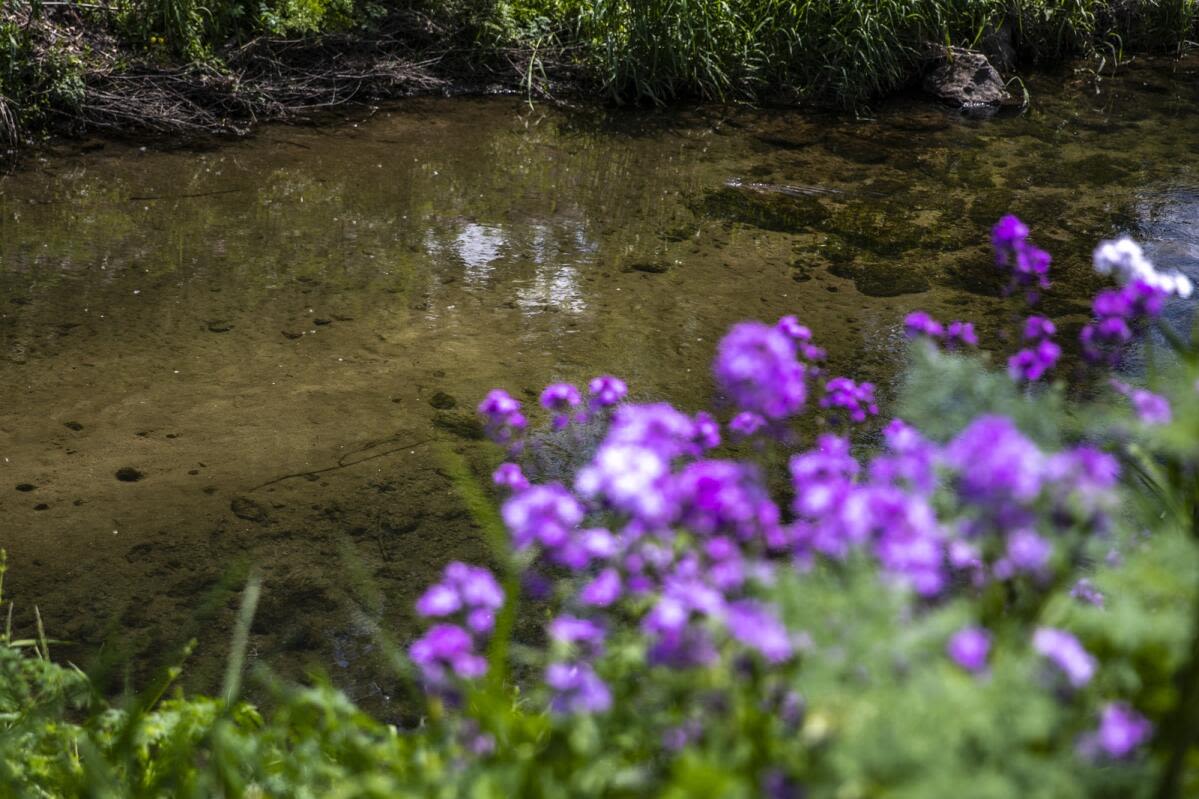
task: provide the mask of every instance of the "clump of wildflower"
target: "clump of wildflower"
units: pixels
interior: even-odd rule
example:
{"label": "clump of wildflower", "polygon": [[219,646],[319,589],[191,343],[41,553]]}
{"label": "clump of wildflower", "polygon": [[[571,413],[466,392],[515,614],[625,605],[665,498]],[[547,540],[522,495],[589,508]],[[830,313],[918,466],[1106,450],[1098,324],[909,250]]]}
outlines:
{"label": "clump of wildflower", "polygon": [[611,707],[612,699],[610,689],[596,674],[591,666],[585,663],[554,662],[547,667],[545,677],[546,684],[555,692],[550,705],[554,713],[560,715],[570,715],[582,713],[598,713],[606,711]]}
{"label": "clump of wildflower", "polygon": [[780,663],[790,658],[793,653],[793,648],[787,628],[770,610],[758,603],[751,600],[742,600],[729,604],[725,613],[725,622],[730,635],[735,640],[761,654],[764,659],[771,663]]}
{"label": "clump of wildflower", "polygon": [[1007,291],[1024,290],[1029,302],[1035,302],[1038,297],[1038,291],[1050,287],[1048,275],[1051,259],[1048,253],[1032,245],[1029,239],[1029,228],[1014,215],[1006,215],[992,229],[992,241],[997,265],[1008,273],[1009,281]]}
{"label": "clump of wildflower", "polygon": [[944,326],[924,311],[915,311],[908,314],[904,321],[905,333],[910,338],[927,338],[938,340],[944,336]]}
{"label": "clump of wildflower", "polygon": [[950,658],[959,666],[968,672],[979,673],[986,669],[991,646],[991,636],[985,628],[977,627],[966,627],[956,632],[947,643],[946,650]]}
{"label": "clump of wildflower", "polygon": [[1169,424],[1172,419],[1172,410],[1168,399],[1145,389],[1136,388],[1117,380],[1112,379],[1111,384],[1117,392],[1129,398],[1134,410],[1141,421],[1147,425],[1158,425]]}
{"label": "clump of wildflower", "polygon": [[1112,702],[1104,705],[1101,711],[1098,729],[1084,736],[1079,742],[1078,751],[1085,757],[1092,759],[1105,758],[1115,760],[1127,759],[1152,735],[1153,726],[1147,719],[1123,702]]}
{"label": "clump of wildflower", "polygon": [[498,444],[517,448],[528,422],[521,411],[521,403],[502,389],[497,388],[490,391],[476,409],[484,419],[485,432],[491,440]]}
{"label": "clump of wildflower", "polygon": [[1105,598],[1102,592],[1092,584],[1090,580],[1086,578],[1080,578],[1071,589],[1070,596],[1078,600],[1083,603],[1102,608],[1105,603]]}
{"label": "clump of wildflower", "polygon": [[519,491],[528,487],[529,483],[520,466],[515,463],[507,462],[502,464],[492,473],[492,480],[495,485],[514,491]]}
{"label": "clump of wildflower", "polygon": [[800,324],[794,315],[781,317],[776,327],[793,340],[802,359],[810,362],[823,360],[827,354],[824,349],[813,344],[811,330],[806,326]]}
{"label": "clump of wildflower", "polygon": [[749,464],[726,460],[701,460],[686,466],[675,478],[675,492],[680,508],[679,521],[689,529],[704,535],[729,534],[742,541],[760,540],[768,535],[779,526],[779,510],[766,491],[757,470]]}
{"label": "clump of wildflower", "polygon": [[474,651],[474,639],[464,628],[453,624],[436,624],[410,646],[409,657],[419,668],[426,683],[433,688],[443,688],[448,686],[452,677],[460,679],[472,679],[480,677],[486,673],[487,665],[485,658]]}
{"label": "clump of wildflower", "polygon": [[695,414],[693,418],[695,429],[694,440],[701,451],[706,451],[720,446],[721,440],[720,424],[711,414],[702,411]]}
{"label": "clump of wildflower", "polygon": [[1023,336],[1026,346],[1008,359],[1008,371],[1013,380],[1020,382],[1035,382],[1056,365],[1061,355],[1061,347],[1051,339],[1057,329],[1052,321],[1042,316],[1031,316],[1025,322]]}
{"label": "clump of wildflower", "polygon": [[972,322],[952,321],[945,328],[945,340],[947,348],[951,350],[961,347],[977,347],[979,342]]}
{"label": "clump of wildflower", "polygon": [[773,420],[786,418],[800,412],[806,400],[805,368],[798,360],[795,342],[780,329],[757,322],[744,322],[735,325],[719,344],[713,371],[719,386],[739,409],[753,411]]}
{"label": "clump of wildflower", "polygon": [[591,397],[590,406],[592,410],[611,407],[618,404],[625,399],[628,393],[627,384],[622,380],[614,376],[604,375],[591,380],[588,386],[589,393]]}
{"label": "clump of wildflower", "polygon": [[540,405],[554,414],[552,424],[555,429],[565,428],[570,422],[570,412],[577,408],[583,403],[579,390],[574,385],[567,383],[556,383],[546,386],[540,397]]}
{"label": "clump of wildflower", "polygon": [[751,437],[767,426],[767,420],[759,414],[751,411],[744,411],[735,415],[729,422],[729,428],[736,438],[742,439]]}
{"label": "clump of wildflower", "polygon": [[445,569],[441,580],[428,588],[418,600],[416,606],[417,612],[424,617],[448,617],[460,612],[464,614],[466,626],[476,634],[489,634],[494,627],[495,612],[503,605],[504,594],[491,572],[484,568],[471,566],[460,562],[452,562]]}
{"label": "clump of wildflower", "polygon": [[1075,636],[1063,630],[1042,626],[1035,631],[1033,639],[1033,647],[1036,652],[1046,658],[1060,669],[1072,687],[1080,688],[1090,682],[1097,668],[1096,658],[1089,654]]}
{"label": "clump of wildflower", "polygon": [[952,321],[946,326],[923,311],[914,311],[906,316],[904,321],[905,335],[910,339],[926,339],[936,342],[943,342],[948,350],[954,350],[963,347],[973,347],[978,345],[978,339],[972,323],[961,321]]}
{"label": "clump of wildflower", "polygon": [[828,409],[838,409],[844,411],[849,420],[856,423],[866,422],[867,417],[878,415],[878,407],[875,401],[873,384],[868,382],[856,383],[847,377],[835,377],[825,383],[825,394],[820,401],[820,407]]}
{"label": "clump of wildflower", "polygon": [[512,536],[514,547],[520,551],[537,542],[548,549],[557,548],[567,541],[571,533],[583,519],[584,511],[578,500],[559,484],[532,485],[506,500],[501,509],[501,515]]}

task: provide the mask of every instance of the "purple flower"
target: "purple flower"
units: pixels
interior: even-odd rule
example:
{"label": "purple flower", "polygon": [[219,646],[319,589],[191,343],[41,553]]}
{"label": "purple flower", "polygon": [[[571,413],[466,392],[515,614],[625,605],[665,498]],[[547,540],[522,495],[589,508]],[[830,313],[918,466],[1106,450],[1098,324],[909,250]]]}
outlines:
{"label": "purple flower", "polygon": [[842,505],[860,468],[859,463],[850,455],[848,439],[826,434],[817,439],[817,448],[792,456],[789,465],[795,495],[793,507],[798,515],[813,520],[818,520],[835,511]]}
{"label": "purple flower", "polygon": [[693,419],[695,427],[695,442],[703,452],[715,448],[721,445],[720,423],[710,414],[702,411],[695,414]]}
{"label": "purple flower", "polygon": [[606,634],[605,628],[593,621],[564,614],[554,619],[548,627],[548,632],[551,639],[561,644],[580,647],[591,658],[601,653]]}
{"label": "purple flower", "polygon": [[798,360],[794,341],[783,331],[759,322],[743,322],[734,326],[720,342],[713,366],[713,372],[720,387],[740,409],[754,411],[769,419],[782,419],[798,413],[806,400],[805,368]]}
{"label": "purple flower", "polygon": [[1042,339],[1035,346],[1023,349],[1008,359],[1008,372],[1012,379],[1018,382],[1034,382],[1040,379],[1044,374],[1055,366],[1061,355],[1061,349],[1059,345],[1048,339]]}
{"label": "purple flower", "polygon": [[1019,573],[1038,575],[1043,573],[1053,553],[1053,546],[1046,540],[1029,529],[1019,529],[1008,534],[1005,554],[994,566],[995,575],[1001,579],[1007,579]]}
{"label": "purple flower", "polygon": [[725,613],[725,623],[732,638],[746,646],[757,651],[770,663],[780,663],[791,657],[793,649],[787,629],[777,617],[765,607],[751,600],[742,600],[729,604]]}
{"label": "purple flower", "polygon": [[658,449],[638,444],[616,442],[602,445],[588,465],[578,471],[575,484],[576,489],[584,497],[601,498],[612,508],[627,513],[651,526],[667,524],[677,512],[677,504],[673,492],[669,459]]}
{"label": "purple flower", "polygon": [[1128,757],[1150,737],[1154,725],[1124,702],[1112,702],[1104,705],[1101,711],[1099,726],[1096,731],[1083,737],[1079,745],[1079,750],[1084,756],[1092,759],[1102,756],[1115,760],[1121,760]]}
{"label": "purple flower", "polygon": [[618,571],[614,568],[605,568],[581,590],[579,600],[582,604],[600,607],[608,607],[620,598],[622,590],[622,582]]}
{"label": "purple flower", "polygon": [[666,403],[621,405],[616,409],[604,443],[609,444],[632,444],[655,450],[665,459],[669,461],[681,456],[694,456],[700,454],[700,448],[696,445],[697,433],[695,420]]}
{"label": "purple flower", "polygon": [[901,485],[924,494],[929,494],[935,489],[937,482],[936,469],[937,447],[922,436],[916,429],[899,419],[894,419],[882,431],[889,453],[877,457],[871,462],[869,470],[870,479],[877,484]]}
{"label": "purple flower", "polygon": [[503,605],[504,594],[491,572],[485,568],[475,567],[459,562],[452,562],[446,567],[441,581],[430,587],[417,602],[417,610],[422,616],[442,617],[450,615],[464,608],[495,610]]}
{"label": "purple flower", "polygon": [[1040,492],[1046,470],[1046,458],[1034,443],[1021,434],[1012,421],[1001,416],[982,416],[977,418],[954,438],[945,449],[945,461],[957,471],[959,491],[967,501],[990,505],[1011,502],[1026,503],[1036,498]]}
{"label": "purple flower", "polygon": [[947,349],[953,350],[959,347],[977,347],[979,342],[973,324],[969,322],[957,321],[952,321],[945,328],[945,338]]}
{"label": "purple flower", "polygon": [[705,535],[729,533],[744,541],[760,538],[779,526],[779,511],[763,486],[757,470],[752,465],[726,460],[703,460],[687,465],[675,479],[675,492],[681,512],[680,521],[689,529]]}
{"label": "purple flower", "polygon": [[1054,323],[1046,317],[1034,315],[1028,317],[1025,322],[1023,332],[1023,337],[1026,341],[1035,342],[1050,338],[1056,334],[1056,327]]}
{"label": "purple flower", "polygon": [[458,611],[462,606],[461,599],[457,591],[452,587],[439,583],[429,587],[416,603],[417,612],[421,615],[427,617],[437,617],[450,615]]}
{"label": "purple flower", "polygon": [[570,421],[569,412],[581,405],[582,401],[579,390],[573,384],[563,383],[549,384],[543,391],[540,397],[540,403],[545,409],[555,413],[553,420],[554,429],[560,429],[568,425]]}
{"label": "purple flower", "polygon": [[1165,397],[1140,388],[1135,388],[1114,378],[1110,383],[1117,392],[1128,397],[1137,415],[1144,424],[1151,425],[1169,424],[1172,419],[1172,411],[1169,401]]}
{"label": "purple flower", "polygon": [[1094,657],[1089,654],[1075,636],[1063,630],[1041,626],[1035,631],[1033,639],[1034,650],[1051,661],[1063,672],[1071,686],[1079,688],[1087,684],[1093,677],[1097,667]]}
{"label": "purple flower", "polygon": [[514,495],[505,501],[501,509],[501,515],[513,538],[514,545],[518,550],[526,548],[536,541],[551,550],[565,543],[584,516],[583,509],[575,497],[558,483],[543,485],[534,485]]}
{"label": "purple flower", "polygon": [[1029,228],[1017,217],[1013,215],[1004,215],[992,229],[992,244],[995,250],[1010,250],[1023,243],[1029,235]]}
{"label": "purple flower", "polygon": [[944,327],[924,311],[915,311],[906,316],[904,322],[906,335],[910,338],[926,337],[939,340],[944,334]]}
{"label": "purple flower", "polygon": [[729,428],[736,438],[749,438],[765,427],[768,421],[759,414],[751,411],[742,411],[734,416],[729,423]]}
{"label": "purple flower", "polygon": [[797,317],[793,315],[788,315],[780,318],[777,324],[779,330],[798,343],[806,343],[812,341],[812,334],[809,328],[799,323]]}
{"label": "purple flower", "polygon": [[585,713],[603,712],[611,708],[612,698],[609,688],[595,673],[590,665],[583,663],[571,663],[555,662],[548,666],[546,672],[546,683],[555,693],[551,703],[551,709],[555,714],[566,715]]}
{"label": "purple flower", "polygon": [[496,443],[506,445],[514,443],[524,431],[527,423],[521,411],[521,403],[513,398],[503,389],[492,389],[477,408],[478,412],[484,419],[486,433]]}
{"label": "purple flower", "polygon": [[1051,260],[1049,254],[1033,246],[1028,240],[1029,228],[1015,216],[1007,215],[1000,219],[991,232],[997,265],[1009,274],[1009,291],[1019,288],[1028,291],[1028,300],[1032,303],[1036,298],[1036,289],[1045,289],[1049,287],[1048,272]]}
{"label": "purple flower", "polygon": [[613,376],[600,376],[591,380],[588,387],[591,398],[591,408],[602,408],[614,406],[619,403],[627,396],[628,390],[626,383],[622,380]]}
{"label": "purple flower", "polygon": [[495,471],[492,476],[494,484],[515,491],[523,490],[529,486],[529,482],[519,465],[514,463],[502,463]]}
{"label": "purple flower", "polygon": [[878,408],[874,398],[874,385],[868,382],[856,383],[847,377],[835,377],[825,383],[825,394],[820,401],[821,408],[844,410],[850,422],[863,423],[867,418],[878,414]]}
{"label": "purple flower", "polygon": [[424,636],[414,642],[409,649],[409,657],[421,670],[426,681],[435,685],[443,685],[451,674],[462,679],[470,679],[482,676],[487,670],[486,660],[473,652],[473,639],[467,631],[456,625],[448,624],[437,624],[430,628]]}
{"label": "purple flower", "polygon": [[1081,578],[1075,584],[1070,591],[1070,595],[1081,602],[1101,608],[1105,605],[1105,598],[1102,592],[1097,588],[1086,578]]}
{"label": "purple flower", "polygon": [[979,627],[966,627],[956,632],[949,640],[946,647],[948,655],[958,665],[967,671],[978,673],[985,670],[991,646],[991,636],[985,628]]}

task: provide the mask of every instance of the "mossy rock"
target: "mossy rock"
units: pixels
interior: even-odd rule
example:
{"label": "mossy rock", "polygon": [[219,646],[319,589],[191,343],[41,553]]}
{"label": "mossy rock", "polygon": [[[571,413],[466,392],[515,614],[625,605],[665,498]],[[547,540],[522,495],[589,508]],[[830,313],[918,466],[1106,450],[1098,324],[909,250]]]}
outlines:
{"label": "mossy rock", "polygon": [[897,258],[910,251],[945,252],[961,249],[976,240],[950,223],[919,223],[912,212],[893,203],[873,203],[857,202],[842,206],[835,211],[826,228],[831,233],[843,240],[848,247],[859,252],[865,252],[881,258]]}
{"label": "mossy rock", "polygon": [[859,261],[831,266],[829,270],[834,275],[853,280],[856,289],[863,295],[882,298],[921,293],[930,289],[931,285],[926,277],[915,267],[889,262]]}
{"label": "mossy rock", "polygon": [[703,216],[771,231],[787,233],[799,233],[819,229],[829,218],[829,212],[817,198],[729,187],[709,192],[694,204],[693,211]]}

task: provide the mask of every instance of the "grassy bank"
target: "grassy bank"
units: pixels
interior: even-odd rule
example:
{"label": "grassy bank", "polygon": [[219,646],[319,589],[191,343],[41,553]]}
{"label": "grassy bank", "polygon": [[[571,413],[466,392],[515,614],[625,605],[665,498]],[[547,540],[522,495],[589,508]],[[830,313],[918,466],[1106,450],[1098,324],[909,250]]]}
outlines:
{"label": "grassy bank", "polygon": [[[1023,63],[1044,63],[1090,51],[1111,54],[1177,51],[1196,36],[1196,0],[702,0],[238,0],[105,0],[101,2],[10,0],[0,18],[0,120],[7,136],[55,123],[88,127],[137,127],[137,120],[163,120],[162,128],[186,128],[189,114],[198,129],[233,129],[247,120],[275,117],[350,96],[366,99],[409,92],[499,85],[548,95],[567,87],[588,96],[634,102],[697,97],[720,100],[772,98],[858,107],[916,78],[942,45],[994,47],[1002,39]],[[164,107],[182,117],[173,126]]]}

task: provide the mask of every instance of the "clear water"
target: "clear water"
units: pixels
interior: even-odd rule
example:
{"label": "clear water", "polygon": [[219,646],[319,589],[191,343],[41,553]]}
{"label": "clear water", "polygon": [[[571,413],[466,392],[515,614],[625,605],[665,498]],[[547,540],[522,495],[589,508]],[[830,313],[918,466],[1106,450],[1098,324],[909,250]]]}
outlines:
{"label": "clear water", "polygon": [[901,319],[912,308],[977,322],[983,335],[997,341],[1013,321],[1013,303],[1000,299],[985,241],[989,224],[1009,209],[1023,216],[1055,258],[1056,286],[1043,303],[1070,334],[1086,321],[1090,247],[1101,237],[1129,231],[1146,240],[1158,261],[1198,275],[1199,65],[1137,63],[1100,82],[1084,68],[1032,81],[1032,109],[1023,115],[975,121],[917,100],[895,100],[868,119],[765,110],[713,109],[573,115],[503,99],[406,102],[356,122],[323,129],[268,128],[254,139],[201,150],[151,151],[112,143],[92,151],[49,152],[0,182],[0,542],[11,558],[7,592],[27,633],[36,604],[62,656],[84,664],[116,664],[112,681],[139,684],[191,637],[199,642],[186,671],[192,685],[211,690],[224,664],[239,585],[247,568],[259,568],[266,588],[251,640],[251,656],[293,676],[312,666],[329,671],[360,700],[385,703],[396,687],[371,668],[375,629],[409,636],[413,598],[449,558],[486,560],[486,548],[444,467],[451,449],[484,476],[499,454],[473,438],[470,410],[488,388],[501,385],[531,400],[544,383],[614,373],[627,378],[636,396],[703,408],[712,396],[707,366],[716,339],[732,321],[796,313],[830,350],[831,368],[891,385],[903,362]]}

